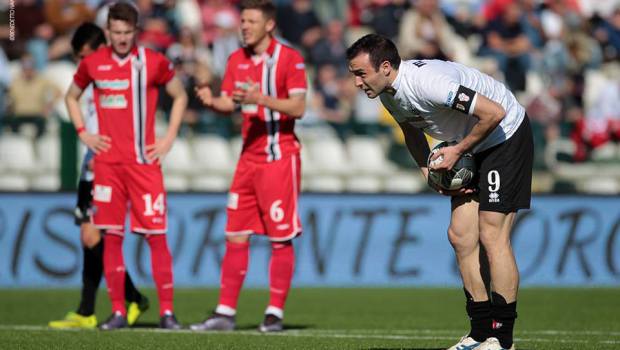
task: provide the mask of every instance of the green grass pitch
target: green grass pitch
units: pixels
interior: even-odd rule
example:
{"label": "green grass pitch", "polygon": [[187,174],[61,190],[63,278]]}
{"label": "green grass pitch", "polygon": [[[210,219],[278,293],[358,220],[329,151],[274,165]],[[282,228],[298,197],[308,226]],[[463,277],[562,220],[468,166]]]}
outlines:
{"label": "green grass pitch", "polygon": [[[51,330],[46,327],[47,321],[61,317],[77,306],[79,292],[75,290],[28,290],[6,289],[0,291],[0,349],[263,349],[444,349],[456,342],[469,328],[464,311],[464,296],[460,289],[396,288],[392,289],[298,288],[291,291],[285,317],[287,329],[284,333],[264,335],[255,331],[268,298],[268,292],[263,290],[244,290],[241,296],[237,318],[238,330],[230,333],[195,333],[188,330],[177,332],[160,331],[155,328],[158,320],[155,291],[145,290],[152,301],[151,309],[138,321],[137,327],[116,332]],[[573,349],[620,349],[620,289],[537,289],[527,288],[520,292],[516,333],[517,350],[542,349],[546,350]],[[217,302],[217,290],[178,289],[175,295],[176,315],[184,325],[202,320]],[[104,292],[100,289],[97,308],[97,318],[101,321],[109,314],[109,303]]]}

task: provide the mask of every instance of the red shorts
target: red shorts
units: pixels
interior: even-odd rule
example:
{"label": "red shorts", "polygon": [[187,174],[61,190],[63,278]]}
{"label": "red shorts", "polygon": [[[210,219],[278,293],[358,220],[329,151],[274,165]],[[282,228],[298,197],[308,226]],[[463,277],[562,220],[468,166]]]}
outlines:
{"label": "red shorts", "polygon": [[109,230],[107,233],[122,234],[125,226],[127,212],[130,208],[130,226],[132,232],[143,234],[164,234],[167,230],[167,205],[162,173],[160,165],[124,164],[115,164],[99,162],[95,162],[94,168],[93,203],[93,211],[92,222],[97,228]]}
{"label": "red shorts", "polygon": [[270,163],[260,163],[252,162],[242,157],[238,162],[229,194],[227,210],[226,236],[248,235],[254,233],[267,235],[271,241],[288,241],[301,233],[301,225],[297,211],[297,202],[301,177],[300,172],[300,161],[298,153]]}

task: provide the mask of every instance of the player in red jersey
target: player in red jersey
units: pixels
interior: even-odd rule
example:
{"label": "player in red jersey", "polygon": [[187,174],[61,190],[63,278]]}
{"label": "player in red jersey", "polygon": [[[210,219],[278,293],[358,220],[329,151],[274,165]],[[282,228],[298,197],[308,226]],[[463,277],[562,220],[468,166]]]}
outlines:
{"label": "player in red jersey", "polygon": [[[74,212],[75,222],[80,228],[80,235],[83,251],[82,283],[80,303],[77,311],[67,313],[64,319],[49,322],[48,326],[52,328],[78,328],[93,329],[97,327],[97,319],[95,315],[95,303],[98,288],[103,275],[103,241],[99,230],[90,223],[92,199],[92,186],[94,174],[92,172],[92,160],[94,153],[89,149],[83,158],[77,196],[77,204]],[[78,62],[107,43],[104,31],[93,23],[86,22],[80,25],[73,35],[71,42],[74,54]],[[128,272],[125,274],[125,299],[128,304],[127,313],[128,326],[134,325],[139,316],[149,308],[149,302],[147,297],[143,295],[136,289]],[[90,86],[82,95],[82,99],[86,99],[85,118],[85,126],[88,131],[98,133],[96,109]]]}
{"label": "player in red jersey", "polygon": [[229,194],[226,231],[226,252],[222,263],[220,301],[213,314],[205,322],[190,326],[195,330],[231,330],[235,328],[235,316],[238,297],[247,270],[249,250],[249,238],[251,234],[265,234],[270,239],[272,247],[271,261],[269,266],[270,282],[270,300],[259,330],[265,332],[282,330],[283,310],[290,286],[294,267],[294,253],[292,239],[301,234],[301,226],[297,211],[297,200],[300,182],[300,145],[294,131],[295,120],[303,115],[305,108],[306,77],[303,58],[297,51],[278,42],[272,35],[275,25],[275,7],[269,0],[243,0],[241,4],[241,32],[245,47],[234,52],[229,58],[222,86],[221,96],[215,98],[208,87],[198,89],[197,94],[206,106],[220,112],[229,113],[234,111],[237,105],[241,107],[243,118],[242,132],[243,146]]}
{"label": "player in red jersey", "polygon": [[[100,328],[108,330],[126,327],[127,323],[124,295],[125,266],[123,261],[122,246],[127,209],[131,210],[131,231],[144,236],[151,250],[152,269],[160,304],[160,327],[170,329],[180,329],[173,312],[173,290],[172,259],[166,242],[167,220],[166,197],[160,163],[161,158],[172,148],[187,102],[187,97],[180,81],[175,77],[171,63],[161,54],[136,45],[135,41],[138,21],[138,12],[132,3],[118,2],[110,7],[107,23],[110,45],[101,48],[81,61],[65,100],[71,117],[81,141],[96,153],[94,163],[93,215],[92,220],[96,227],[105,231],[104,242],[104,271],[112,306],[112,315]],[[154,128],[158,89],[162,84],[174,100],[167,132],[164,138],[156,140]],[[78,100],[83,90],[93,83],[100,134],[92,134],[85,131]]]}

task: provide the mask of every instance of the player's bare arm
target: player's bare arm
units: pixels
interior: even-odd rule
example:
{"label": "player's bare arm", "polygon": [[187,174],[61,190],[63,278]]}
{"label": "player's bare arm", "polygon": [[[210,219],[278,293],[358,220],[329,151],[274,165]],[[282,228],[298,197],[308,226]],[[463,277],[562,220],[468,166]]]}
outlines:
{"label": "player's bare arm", "polygon": [[413,126],[407,122],[399,122],[399,125],[404,135],[406,145],[410,153],[426,179],[428,178],[428,174],[427,161],[430,150],[426,137],[423,131]]}
{"label": "player's bare arm", "polygon": [[105,152],[109,150],[111,140],[109,136],[88,133],[84,127],[84,121],[79,103],[79,99],[84,91],[73,82],[65,96],[65,101],[69,114],[71,120],[76,130],[78,130],[78,135],[80,139],[86,146],[97,154],[101,152]]}
{"label": "player's bare arm", "polygon": [[213,96],[212,90],[207,86],[204,86],[195,88],[196,95],[201,101],[203,105],[217,112],[225,114],[229,114],[235,111],[235,103],[231,96],[222,95],[217,97]]}
{"label": "player's bare arm", "polygon": [[434,154],[431,160],[437,159],[439,156],[443,156],[443,161],[432,168],[435,170],[447,170],[451,169],[461,156],[464,153],[473,149],[476,145],[487,137],[500,123],[506,113],[503,107],[499,104],[478,93],[476,93],[477,99],[474,109],[473,114],[478,120],[478,122],[464,139],[456,145],[442,148]]}
{"label": "player's bare arm", "polygon": [[238,103],[243,104],[252,104],[261,105],[278,112],[286,114],[295,118],[300,118],[303,116],[305,109],[305,93],[299,93],[290,95],[288,98],[277,98],[261,94],[259,84],[249,81],[248,82],[248,89],[244,90],[240,89],[233,92],[233,100]]}
{"label": "player's bare arm", "polygon": [[147,158],[152,161],[153,160],[160,159],[167,154],[170,150],[178,133],[182,118],[186,108],[188,99],[181,81],[177,77],[173,77],[165,86],[166,92],[172,97],[173,101],[172,107],[170,113],[170,120],[166,134],[163,138],[156,140],[156,143],[146,146],[147,154]]}

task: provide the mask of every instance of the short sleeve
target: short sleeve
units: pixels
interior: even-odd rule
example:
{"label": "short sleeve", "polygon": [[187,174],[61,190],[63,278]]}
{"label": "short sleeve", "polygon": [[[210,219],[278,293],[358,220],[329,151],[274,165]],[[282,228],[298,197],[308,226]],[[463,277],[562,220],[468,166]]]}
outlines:
{"label": "short sleeve", "polygon": [[168,83],[175,75],[174,65],[164,55],[160,53],[156,53],[155,57],[157,61],[157,70],[156,83],[159,85],[164,85]]}
{"label": "short sleeve", "polygon": [[423,100],[433,108],[449,108],[465,114],[473,114],[476,97],[476,92],[462,85],[452,77],[448,75],[440,75],[428,80],[428,83],[420,87],[422,91],[419,95]]}
{"label": "short sleeve", "polygon": [[289,95],[298,94],[302,94],[306,92],[307,88],[307,82],[306,78],[305,65],[302,57],[297,51],[292,51],[293,53],[289,62],[286,78],[286,88]]}
{"label": "short sleeve", "polygon": [[92,78],[89,72],[88,65],[88,59],[83,59],[80,63],[76,72],[73,77],[73,81],[79,88],[83,90],[92,82]]}
{"label": "short sleeve", "polygon": [[231,54],[228,60],[222,82],[221,87],[221,94],[227,96],[232,96],[234,88],[234,61]]}

